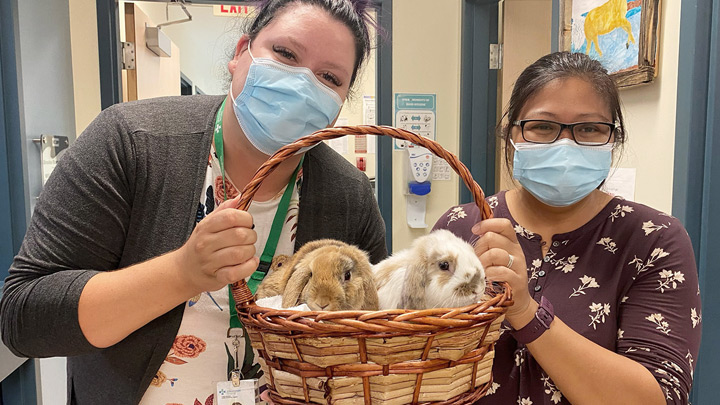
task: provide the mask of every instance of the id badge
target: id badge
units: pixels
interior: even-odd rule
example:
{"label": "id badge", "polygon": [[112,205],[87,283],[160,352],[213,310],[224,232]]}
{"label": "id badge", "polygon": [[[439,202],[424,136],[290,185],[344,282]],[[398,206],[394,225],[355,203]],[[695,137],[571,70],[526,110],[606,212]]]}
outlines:
{"label": "id badge", "polygon": [[219,382],[217,383],[216,402],[217,405],[252,405],[256,404],[256,400],[258,393],[258,379],[253,379],[251,380],[227,381]]}

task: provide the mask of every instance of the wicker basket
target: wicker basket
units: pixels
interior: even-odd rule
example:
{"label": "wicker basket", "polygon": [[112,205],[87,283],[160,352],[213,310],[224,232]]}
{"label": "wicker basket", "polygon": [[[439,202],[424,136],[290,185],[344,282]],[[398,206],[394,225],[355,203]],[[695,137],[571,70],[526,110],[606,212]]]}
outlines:
{"label": "wicker basket", "polygon": [[[494,354],[494,343],[499,336],[499,327],[508,306],[512,305],[509,286],[495,287],[487,301],[463,307],[420,310],[346,311],[313,311],[305,312],[258,307],[245,281],[232,285],[239,317],[248,331],[253,346],[264,360],[264,369],[273,402],[280,404],[461,404],[471,403],[483,396],[492,383],[491,371]],[[243,190],[238,209],[247,209],[260,184],[278,164],[304,147],[311,146],[321,141],[348,135],[382,135],[409,141],[426,148],[447,161],[461,177],[471,192],[485,219],[493,216],[481,189],[461,162],[437,143],[408,131],[390,127],[366,126],[349,126],[321,130],[281,149],[259,168],[251,182]]]}

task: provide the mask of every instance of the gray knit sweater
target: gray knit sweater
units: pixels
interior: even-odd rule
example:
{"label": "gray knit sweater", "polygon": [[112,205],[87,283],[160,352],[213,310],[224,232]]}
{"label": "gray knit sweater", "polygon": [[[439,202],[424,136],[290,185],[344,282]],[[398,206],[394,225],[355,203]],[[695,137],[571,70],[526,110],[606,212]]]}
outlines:
{"label": "gray knit sweater", "polygon": [[[84,338],[78,323],[78,301],[85,283],[98,272],[122,268],[157,256],[182,246],[192,232],[209,154],[215,114],[223,98],[219,96],[183,96],[140,101],[116,105],[102,112],[62,157],[39,199],[23,244],[10,269],[0,304],[0,318],[3,342],[17,355],[32,357],[68,356],[68,402],[77,404],[138,403],[171,346],[181,322],[183,304],[154,320],[109,349],[96,349]],[[368,251],[372,261],[376,262],[387,256],[383,223],[367,177],[322,143],[308,152],[304,161],[296,249],[308,241],[320,238],[339,239]]]}

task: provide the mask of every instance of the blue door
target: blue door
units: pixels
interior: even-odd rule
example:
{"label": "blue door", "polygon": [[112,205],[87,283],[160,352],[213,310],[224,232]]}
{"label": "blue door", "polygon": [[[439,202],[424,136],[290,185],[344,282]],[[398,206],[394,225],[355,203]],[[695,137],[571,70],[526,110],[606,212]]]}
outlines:
{"label": "blue door", "polygon": [[720,275],[717,268],[720,261],[720,185],[720,96],[720,57],[717,52],[720,42],[720,3],[712,0],[683,0],[681,14],[679,69],[673,202],[673,214],[684,222],[695,248],[702,299],[703,326],[701,346],[694,373],[694,384],[690,402],[696,404],[717,404],[717,382],[720,377],[720,353],[715,346],[720,340]]}
{"label": "blue door", "polygon": [[[9,0],[0,0],[0,288],[7,274],[12,259],[18,250],[24,234],[26,225],[20,145],[21,140],[19,123],[17,74],[15,61],[14,26],[14,3]],[[8,369],[3,369],[3,365],[8,368],[7,361],[0,365],[0,404],[37,404],[34,361],[26,361],[14,370],[15,363]],[[3,346],[0,350],[6,350]]]}
{"label": "blue door", "polygon": [[[462,82],[461,101],[460,159],[469,169],[473,177],[483,189],[485,195],[495,194],[495,159],[496,147],[494,130],[497,118],[497,89],[498,71],[490,68],[489,45],[498,43],[498,0],[464,0],[462,15],[462,33],[461,78]],[[461,204],[473,201],[468,187],[460,186],[459,199]]]}

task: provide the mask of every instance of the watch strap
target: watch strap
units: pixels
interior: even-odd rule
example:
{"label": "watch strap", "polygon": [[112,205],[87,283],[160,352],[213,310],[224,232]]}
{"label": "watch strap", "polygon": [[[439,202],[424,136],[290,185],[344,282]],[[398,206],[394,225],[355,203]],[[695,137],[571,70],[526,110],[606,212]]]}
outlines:
{"label": "watch strap", "polygon": [[542,335],[549,328],[554,318],[554,310],[552,304],[543,296],[540,301],[540,305],[533,318],[528,324],[518,330],[511,331],[511,333],[518,342],[524,344],[528,344],[532,342]]}

